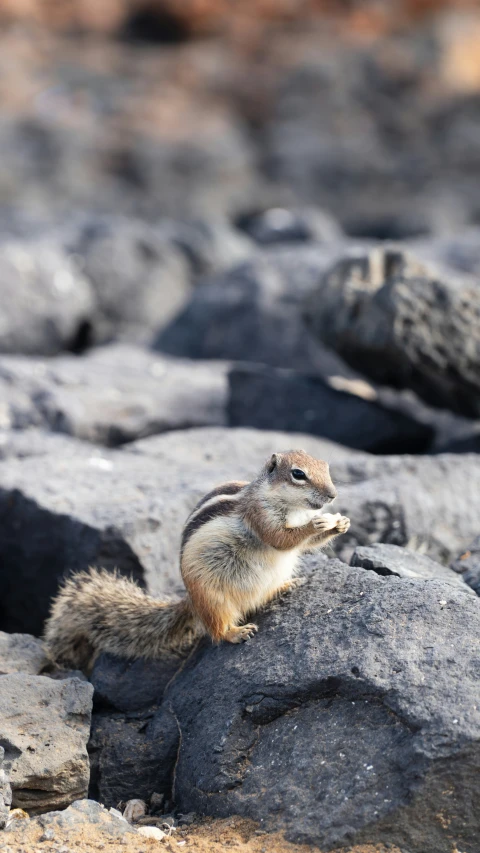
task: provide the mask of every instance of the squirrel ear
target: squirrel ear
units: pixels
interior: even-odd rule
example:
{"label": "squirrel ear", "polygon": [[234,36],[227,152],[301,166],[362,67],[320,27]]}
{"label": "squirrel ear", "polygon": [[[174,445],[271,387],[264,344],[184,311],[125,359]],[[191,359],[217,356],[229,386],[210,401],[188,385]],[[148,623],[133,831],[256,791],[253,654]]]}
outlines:
{"label": "squirrel ear", "polygon": [[275,469],[276,468],[280,458],[280,454],[278,454],[274,453],[268,463],[267,468],[268,473],[272,473]]}

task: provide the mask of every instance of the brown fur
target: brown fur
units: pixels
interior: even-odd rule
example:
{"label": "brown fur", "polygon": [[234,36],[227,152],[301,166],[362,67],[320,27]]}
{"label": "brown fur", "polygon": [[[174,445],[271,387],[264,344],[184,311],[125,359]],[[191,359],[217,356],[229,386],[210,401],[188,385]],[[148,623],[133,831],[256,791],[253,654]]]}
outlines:
{"label": "brown fur", "polygon": [[[197,505],[187,520],[182,536],[181,569],[188,595],[182,600],[158,601],[150,597],[133,582],[115,574],[93,569],[76,575],[66,581],[53,603],[44,638],[54,659],[75,668],[89,669],[100,652],[108,652],[128,658],[158,658],[168,650],[182,650],[206,632],[216,642],[223,640],[235,643],[248,639],[258,629],[253,623],[241,624],[247,615],[299,583],[294,577],[297,559],[302,552],[322,545],[349,528],[348,518],[320,514],[322,506],[336,496],[327,463],[313,458],[301,450],[273,455],[252,483],[233,482],[221,485],[207,494]],[[298,483],[291,472],[297,468],[305,472],[305,479]]]}

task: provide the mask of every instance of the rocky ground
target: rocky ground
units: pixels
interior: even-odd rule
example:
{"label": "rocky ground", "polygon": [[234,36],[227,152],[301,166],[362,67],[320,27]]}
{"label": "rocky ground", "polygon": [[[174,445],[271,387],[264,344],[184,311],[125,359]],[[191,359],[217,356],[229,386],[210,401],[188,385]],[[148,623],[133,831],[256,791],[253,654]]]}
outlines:
{"label": "rocky ground", "polygon": [[[184,5],[110,2],[100,14],[92,4],[0,4],[0,661],[0,853],[178,850],[259,853],[331,853],[479,853],[480,737],[480,235],[477,186],[480,73],[480,20],[467,2],[461,15],[447,3],[432,17],[423,3],[361,4],[310,3],[307,22],[297,4],[254,4],[228,17],[224,2]],[[244,646],[201,644],[153,663],[101,655],[90,674],[62,670],[51,660],[40,636],[52,598],[67,575],[96,564],[132,577],[155,596],[182,592],[177,556],[183,522],[201,495],[223,480],[252,478],[272,452],[294,446],[328,461],[339,493],[334,509],[351,518],[351,528],[324,553],[304,558],[304,585],[258,614],[259,633]]]}

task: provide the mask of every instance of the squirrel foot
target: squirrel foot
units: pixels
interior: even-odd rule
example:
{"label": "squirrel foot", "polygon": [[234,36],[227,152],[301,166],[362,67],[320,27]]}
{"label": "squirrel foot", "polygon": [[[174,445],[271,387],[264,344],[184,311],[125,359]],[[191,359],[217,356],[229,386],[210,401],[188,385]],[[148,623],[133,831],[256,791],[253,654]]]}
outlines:
{"label": "squirrel foot", "polygon": [[247,624],[242,626],[230,628],[223,637],[223,639],[231,643],[237,643],[245,642],[256,634],[258,630],[258,626],[254,624]]}
{"label": "squirrel foot", "polygon": [[280,597],[284,594],[303,585],[306,580],[304,577],[297,577],[291,579],[283,584],[275,593],[275,598]]}

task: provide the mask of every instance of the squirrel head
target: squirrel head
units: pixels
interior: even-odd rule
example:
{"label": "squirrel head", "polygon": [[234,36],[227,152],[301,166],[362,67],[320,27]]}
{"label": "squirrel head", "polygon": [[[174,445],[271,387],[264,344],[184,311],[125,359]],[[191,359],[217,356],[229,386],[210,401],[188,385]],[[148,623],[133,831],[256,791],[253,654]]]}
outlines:
{"label": "squirrel head", "polygon": [[281,453],[274,453],[265,465],[264,474],[271,496],[280,501],[289,508],[305,509],[318,511],[337,496],[337,492],[331,478],[328,463],[314,458],[302,450],[295,450]]}

